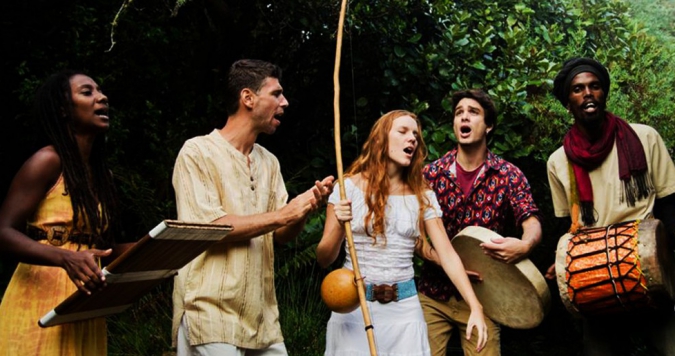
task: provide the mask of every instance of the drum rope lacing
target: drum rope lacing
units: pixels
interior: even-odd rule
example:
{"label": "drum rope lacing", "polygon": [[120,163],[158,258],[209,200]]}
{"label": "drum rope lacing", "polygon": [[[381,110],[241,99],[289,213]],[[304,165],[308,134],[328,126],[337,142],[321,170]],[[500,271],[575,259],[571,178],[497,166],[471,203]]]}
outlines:
{"label": "drum rope lacing", "polygon": [[[620,307],[626,310],[630,310],[650,304],[645,275],[640,267],[637,251],[637,243],[638,221],[610,225],[606,227],[582,229],[570,239],[567,255],[568,261],[589,257],[602,254],[606,259],[606,263],[577,270],[571,268],[572,263],[568,263],[565,269],[567,273],[567,286],[570,291],[571,300],[578,309],[584,309],[597,314],[608,310],[602,310],[603,308],[611,310],[616,305],[602,306],[612,299],[617,299]],[[589,273],[603,269],[607,270],[609,280],[598,281],[577,286],[572,282],[573,278],[582,273]],[[581,296],[584,292],[609,283],[615,295],[610,295],[588,302],[581,301]],[[603,239],[605,248],[578,254],[573,253],[576,246],[602,241]],[[603,231],[605,235],[595,236]],[[621,268],[628,266],[624,273]],[[587,281],[582,278],[583,283]]]}

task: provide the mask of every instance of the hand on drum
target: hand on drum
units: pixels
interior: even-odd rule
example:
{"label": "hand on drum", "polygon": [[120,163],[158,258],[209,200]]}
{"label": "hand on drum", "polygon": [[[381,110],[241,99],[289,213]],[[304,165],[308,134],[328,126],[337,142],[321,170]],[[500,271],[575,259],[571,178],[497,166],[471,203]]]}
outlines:
{"label": "hand on drum", "polygon": [[472,283],[479,283],[483,281],[483,279],[480,273],[475,271],[467,270],[466,269],[466,273],[469,279]]}
{"label": "hand on drum", "polygon": [[511,237],[504,238],[491,238],[489,242],[480,243],[480,246],[485,254],[499,261],[506,263],[514,263],[526,256],[529,250],[527,243],[520,239]]}
{"label": "hand on drum", "polygon": [[338,203],[334,205],[334,209],[335,215],[339,223],[343,226],[345,222],[352,220],[351,201],[347,199],[346,200],[342,200]]}
{"label": "hand on drum", "polygon": [[547,270],[545,274],[545,278],[551,280],[557,279],[556,278],[555,264],[552,264]]}

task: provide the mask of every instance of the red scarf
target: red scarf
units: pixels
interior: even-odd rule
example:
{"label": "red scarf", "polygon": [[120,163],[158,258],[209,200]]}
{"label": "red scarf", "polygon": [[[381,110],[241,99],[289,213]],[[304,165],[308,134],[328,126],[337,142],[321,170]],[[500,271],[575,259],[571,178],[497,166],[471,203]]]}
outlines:
{"label": "red scarf", "polygon": [[[596,222],[593,206],[593,193],[589,173],[601,165],[612,150],[616,141],[618,158],[619,176],[624,185],[621,202],[625,198],[629,206],[634,206],[636,201],[648,196],[652,189],[651,182],[647,174],[647,164],[644,150],[638,136],[627,122],[607,111],[606,119],[602,125],[602,136],[596,142],[590,142],[576,123],[565,136],[563,144],[566,155],[572,166],[581,210],[582,219],[585,225],[589,226]],[[577,217],[572,217],[574,221]]]}

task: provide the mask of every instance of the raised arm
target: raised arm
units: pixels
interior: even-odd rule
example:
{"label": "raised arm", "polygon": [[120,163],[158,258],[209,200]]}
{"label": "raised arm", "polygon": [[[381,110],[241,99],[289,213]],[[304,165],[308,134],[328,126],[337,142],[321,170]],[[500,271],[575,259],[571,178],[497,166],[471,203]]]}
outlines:
{"label": "raised arm", "polygon": [[[238,215],[227,212],[218,195],[220,178],[204,167],[209,167],[198,147],[188,141],[181,150],[178,156],[174,167],[173,180],[179,214],[179,219],[231,225],[235,229],[220,242],[230,242],[245,241],[273,231],[275,242],[284,243],[294,238],[303,229],[305,220],[310,213],[318,208],[332,191],[333,177],[329,176],[315,183],[310,189],[291,200],[288,204],[284,204],[287,195],[281,178],[276,179],[276,200],[273,206],[279,209],[262,213],[249,215]],[[249,204],[243,200],[240,204]]]}
{"label": "raised arm", "polygon": [[314,186],[308,190],[294,198],[287,204],[278,210],[270,212],[245,216],[239,215],[228,214],[213,221],[213,223],[230,225],[234,227],[233,231],[222,241],[226,242],[244,241],[274,231],[275,242],[281,243],[285,243],[295,238],[303,230],[306,219],[310,213],[315,211],[325,202],[326,198],[332,191],[333,176],[329,176],[320,181],[316,181]]}
{"label": "raised arm", "polygon": [[310,213],[315,211],[324,205],[333,190],[334,176],[329,176],[320,181],[316,181],[314,186],[302,194],[293,199],[279,211],[291,216],[291,223],[286,224],[275,230],[274,234],[274,238],[277,243],[285,243],[293,239],[303,230],[306,219]]}

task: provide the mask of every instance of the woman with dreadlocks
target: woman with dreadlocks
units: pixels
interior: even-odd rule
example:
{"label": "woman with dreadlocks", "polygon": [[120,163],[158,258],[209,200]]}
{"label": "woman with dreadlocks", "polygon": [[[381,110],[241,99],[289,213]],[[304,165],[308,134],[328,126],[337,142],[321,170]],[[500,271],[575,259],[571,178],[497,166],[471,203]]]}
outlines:
{"label": "woman with dreadlocks", "polygon": [[[435,195],[424,181],[422,169],[427,150],[421,135],[422,129],[419,121],[413,113],[397,109],[383,115],[374,125],[360,155],[347,170],[344,182],[347,199],[341,201],[336,188],[329,199],[323,236],[317,247],[316,254],[318,263],[325,268],[336,260],[345,239],[345,222],[350,220],[361,273],[366,279],[366,298],[373,321],[375,341],[379,355],[430,355],[426,324],[414,282],[413,251],[424,243],[428,234],[441,265],[471,308],[471,312],[467,327],[467,338],[477,337],[477,352],[483,348],[487,340],[487,328],[481,305],[473,290],[461,261],[451,244],[441,220],[441,210]],[[369,355],[362,311],[358,308],[349,314],[332,313],[327,328],[325,355]],[[348,254],[343,267],[352,269],[352,260]]]}
{"label": "woman with dreadlocks", "polygon": [[39,318],[77,289],[88,294],[104,286],[105,280],[100,268],[100,258],[109,256],[122,245],[115,246],[111,230],[115,208],[115,194],[112,175],[105,162],[104,135],[109,126],[108,100],[92,78],[79,72],[66,71],[51,75],[36,94],[36,117],[43,125],[51,144],[39,150],[23,164],[12,182],[5,200],[0,209],[0,252],[13,255],[19,262],[0,305],[0,354],[27,355],[106,355],[107,343],[105,319],[100,318],[41,329],[36,323]]}

